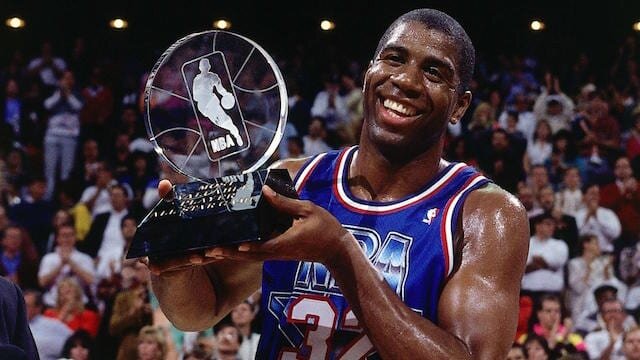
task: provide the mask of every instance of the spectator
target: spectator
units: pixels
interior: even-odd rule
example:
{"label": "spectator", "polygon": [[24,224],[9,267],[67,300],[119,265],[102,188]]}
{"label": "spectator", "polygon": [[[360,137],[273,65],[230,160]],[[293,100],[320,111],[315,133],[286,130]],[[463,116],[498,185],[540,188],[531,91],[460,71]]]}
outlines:
{"label": "spectator", "polygon": [[337,74],[327,74],[324,78],[324,89],[316,94],[311,110],[311,116],[324,118],[328,135],[328,143],[332,146],[336,146],[339,142],[337,135],[337,130],[347,125],[349,121],[349,117],[348,108],[344,98],[339,92],[340,88],[340,80]]}
{"label": "spectator", "polygon": [[42,295],[39,291],[35,290],[26,289],[23,294],[26,306],[29,325],[35,341],[39,354],[40,360],[55,360],[59,359],[64,345],[67,338],[72,335],[72,330],[58,319],[53,318],[42,315],[44,305],[42,301]]}
{"label": "spectator", "polygon": [[[117,360],[123,360],[135,358],[138,350],[138,334],[144,326],[151,325],[152,319],[152,311],[149,303],[148,282],[135,281],[131,287],[118,294],[115,299],[113,311],[110,321],[109,332],[120,340],[117,356]],[[135,264],[130,263],[128,267],[134,268]]]}
{"label": "spectator", "polygon": [[532,143],[536,124],[538,119],[536,119],[535,115],[529,108],[529,102],[524,94],[518,94],[515,99],[513,107],[505,109],[500,115],[498,119],[501,128],[506,130],[507,126],[506,122],[509,111],[514,111],[518,113],[517,129],[520,130],[525,137],[528,143]]}
{"label": "spectator", "polygon": [[536,125],[532,141],[528,143],[523,161],[525,171],[529,172],[529,171],[533,165],[543,165],[550,160],[552,152],[551,133],[551,128],[549,124],[546,120],[540,120]]}
{"label": "spectator", "polygon": [[82,145],[82,149],[80,159],[76,162],[72,171],[72,179],[83,189],[96,183],[98,171],[101,165],[101,155],[100,148],[97,141],[94,139],[90,138],[85,140]]}
{"label": "spectator", "polygon": [[309,129],[308,134],[303,137],[304,147],[304,153],[309,156],[311,156],[331,150],[329,146],[325,141],[327,135],[326,132],[323,118],[319,117],[313,117],[309,125]]}
{"label": "spectator", "polygon": [[556,203],[562,212],[575,217],[579,209],[584,206],[582,199],[582,196],[580,173],[577,167],[570,167],[564,172],[562,187],[556,194]]}
{"label": "spectator", "polygon": [[573,318],[577,321],[579,316],[588,310],[588,303],[592,296],[594,290],[605,283],[610,284],[614,283],[618,286],[624,286],[620,281],[615,278],[615,273],[613,267],[613,257],[610,255],[602,255],[596,236],[588,234],[580,236],[580,242],[582,249],[581,256],[570,259],[568,267],[568,284],[569,288],[568,301]]}
{"label": "spectator", "polygon": [[28,238],[25,232],[19,227],[10,224],[1,234],[2,238],[1,244],[2,246],[2,253],[0,257],[0,276],[4,276],[19,286],[23,289],[38,287],[37,276],[39,261],[35,248]]}
{"label": "spectator", "polygon": [[626,316],[622,303],[618,300],[614,299],[605,301],[602,305],[601,314],[606,324],[605,328],[588,333],[585,338],[585,341],[590,359],[594,360],[603,359],[623,359],[622,346],[622,336],[625,330],[623,324]]}
{"label": "spectator", "polygon": [[633,328],[633,329],[626,331],[623,336],[623,344],[622,351],[624,355],[626,360],[640,360],[640,328]]}
{"label": "spectator", "polygon": [[89,137],[99,137],[103,138],[108,135],[113,131],[113,126],[109,127],[109,121],[113,111],[114,100],[111,88],[105,84],[103,70],[100,66],[94,66],[91,72],[88,85],[82,89],[82,97],[85,104],[80,115],[80,119],[86,132]]}
{"label": "spectator", "polygon": [[[586,350],[582,337],[578,334],[572,332],[571,323],[567,318],[563,320],[560,296],[549,294],[544,294],[538,300],[537,311],[536,313],[538,322],[533,324],[532,329],[533,334],[543,337],[546,341],[551,352],[557,357],[567,353],[572,353],[585,352]],[[525,335],[519,339],[520,344],[526,341],[527,335]]]}
{"label": "spectator", "polygon": [[512,141],[505,130],[499,128],[492,131],[487,148],[485,143],[481,153],[482,156],[478,159],[481,170],[489,176],[494,182],[510,192],[515,193],[518,182],[522,180],[524,176],[524,172],[521,164],[523,155],[521,151],[512,147]]}
{"label": "spectator", "polygon": [[99,167],[98,166],[95,185],[87,187],[83,192],[80,198],[80,202],[84,203],[91,212],[93,217],[100,213],[109,212],[111,209],[109,187],[118,184],[114,177],[113,168],[107,163],[103,161]]}
{"label": "spectator", "polygon": [[570,129],[570,125],[574,111],[574,104],[570,97],[561,91],[558,77],[548,72],[544,74],[545,86],[540,94],[535,101],[533,109],[537,119],[544,119],[549,122],[552,134],[556,133],[562,129]]}
{"label": "spectator", "polygon": [[527,360],[542,360],[553,359],[551,351],[544,337],[537,335],[533,334],[528,336],[523,346],[525,350],[525,353]]}
{"label": "spectator", "polygon": [[92,337],[85,330],[80,330],[73,333],[66,341],[61,356],[66,359],[77,360],[92,360],[96,354],[95,343]]}
{"label": "spectator", "polygon": [[35,76],[47,87],[52,88],[56,86],[59,78],[62,76],[67,67],[65,61],[61,58],[54,55],[52,43],[48,41],[46,41],[42,44],[40,56],[33,59],[28,64],[27,68],[31,76]]}
{"label": "spectator", "polygon": [[55,306],[57,297],[57,289],[59,282],[68,277],[75,277],[84,289],[89,289],[93,283],[95,276],[94,263],[91,257],[77,250],[75,247],[76,240],[74,228],[70,225],[63,225],[57,230],[56,239],[57,246],[55,251],[44,256],[40,264],[38,275],[40,285],[46,290],[44,297],[44,303],[48,306]]}
{"label": "spectator", "polygon": [[559,293],[563,291],[564,287],[564,268],[568,259],[568,248],[565,242],[552,237],[555,225],[555,219],[549,214],[545,214],[537,218],[535,225],[535,233],[531,238],[526,268],[522,281],[522,290],[535,294],[542,292]]}
{"label": "spectator", "polygon": [[[580,245],[578,242],[578,231],[575,218],[574,217],[564,213],[555,205],[555,195],[551,186],[546,186],[539,191],[537,200],[541,210],[545,213],[550,214],[555,220],[555,230],[553,234],[554,238],[565,241],[569,249],[569,257],[574,257],[578,255]],[[536,218],[532,219],[532,223],[536,224]]]}
{"label": "spectator", "polygon": [[161,329],[151,326],[145,326],[140,331],[138,336],[137,355],[137,360],[164,360],[167,352],[167,347],[164,334],[163,334]]}
{"label": "spectator", "polygon": [[83,300],[83,290],[79,283],[73,278],[65,278],[58,283],[57,299],[55,307],[45,310],[44,315],[50,317],[55,318],[63,322],[73,331],[79,330],[83,330],[89,333],[94,339],[97,334],[100,319],[99,314],[92,310],[86,309]]}
{"label": "spectator", "polygon": [[110,211],[96,215],[86,239],[82,243],[81,250],[91,256],[96,258],[96,275],[100,278],[107,278],[112,274],[120,271],[121,263],[125,249],[126,244],[122,233],[122,221],[128,213],[128,195],[126,190],[122,185],[116,184],[109,188],[111,208]]}
{"label": "spectator", "polygon": [[254,359],[256,355],[260,334],[253,332],[252,327],[255,316],[256,315],[254,305],[246,301],[241,303],[234,308],[231,313],[231,319],[233,324],[238,330],[242,336],[242,340],[240,348],[238,352],[238,357],[241,359]]}
{"label": "spectator", "polygon": [[59,89],[44,101],[44,106],[50,113],[44,142],[45,168],[45,175],[47,179],[47,186],[46,199],[52,199],[58,178],[57,174],[59,169],[59,179],[64,180],[68,179],[74,164],[77,141],[80,131],[79,113],[83,105],[79,97],[75,92],[74,87],[75,81],[73,73],[69,71],[65,71],[59,83]]}
{"label": "spectator", "polygon": [[609,104],[599,96],[596,96],[588,103],[586,111],[580,114],[578,120],[574,122],[575,131],[583,146],[598,146],[604,158],[610,158],[618,154],[621,143],[620,138],[620,128],[617,121],[609,112]]}
{"label": "spectator", "polygon": [[36,247],[40,256],[43,256],[46,252],[46,247],[51,227],[51,220],[54,214],[54,208],[53,203],[45,198],[46,184],[45,179],[36,175],[29,182],[27,196],[17,204],[9,208],[9,218],[26,229],[33,243]]}
{"label": "spectator", "polygon": [[606,253],[612,253],[614,250],[614,241],[621,233],[621,225],[618,216],[611,210],[600,206],[600,188],[596,183],[587,187],[583,197],[584,207],[576,212],[576,221],[580,235],[593,234],[598,237],[599,245],[602,251]]}
{"label": "spectator", "polygon": [[242,340],[242,336],[237,328],[230,324],[223,324],[218,329],[216,333],[217,345],[216,354],[213,360],[239,360],[239,351]]}
{"label": "spectator", "polygon": [[614,172],[615,178],[614,182],[604,185],[601,190],[601,205],[606,208],[611,209],[617,216],[620,221],[621,227],[621,240],[619,246],[623,247],[635,245],[638,242],[640,233],[640,191],[638,191],[638,183],[633,173],[629,159],[623,156],[617,159],[615,163]]}
{"label": "spectator", "polygon": [[[593,292],[593,302],[588,301],[583,312],[576,321],[575,328],[580,332],[584,334],[602,329],[606,329],[608,325],[603,316],[603,304],[608,301],[616,300],[623,304],[626,293],[622,290],[624,290],[607,283],[597,286]],[[637,326],[635,319],[630,315],[626,315],[623,321],[623,326],[625,330]]]}
{"label": "spectator", "polygon": [[509,351],[507,358],[507,360],[526,360],[525,353],[523,346],[517,343],[514,343]]}
{"label": "spectator", "polygon": [[631,128],[625,135],[623,143],[626,155],[629,159],[634,159],[640,157],[640,104],[633,110],[632,115],[633,119]]}

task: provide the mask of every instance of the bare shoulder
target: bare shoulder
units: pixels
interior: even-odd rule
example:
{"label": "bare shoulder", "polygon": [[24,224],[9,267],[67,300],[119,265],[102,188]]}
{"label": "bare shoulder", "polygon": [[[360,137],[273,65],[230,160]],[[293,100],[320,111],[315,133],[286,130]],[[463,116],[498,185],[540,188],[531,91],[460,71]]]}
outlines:
{"label": "bare shoulder", "polygon": [[302,167],[311,157],[304,157],[306,158],[292,159],[288,159],[278,160],[268,167],[274,169],[286,169],[289,173],[293,180],[298,172]]}
{"label": "bare shoulder", "polygon": [[508,252],[519,257],[526,256],[528,250],[529,232],[529,223],[526,211],[521,203],[515,196],[496,185],[491,184],[470,193],[464,204],[462,219],[462,226],[465,248],[475,248],[477,244],[484,249],[483,253],[489,249],[497,251],[496,256],[500,253]]}

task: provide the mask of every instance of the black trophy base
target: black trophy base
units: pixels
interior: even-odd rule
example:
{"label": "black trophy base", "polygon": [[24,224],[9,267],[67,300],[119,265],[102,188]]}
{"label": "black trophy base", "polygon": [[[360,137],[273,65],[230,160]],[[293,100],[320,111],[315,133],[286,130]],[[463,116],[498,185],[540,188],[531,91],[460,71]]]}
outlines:
{"label": "black trophy base", "polygon": [[293,198],[298,198],[288,171],[281,169],[272,169],[252,172],[247,174],[233,175],[212,179],[206,183],[196,182],[174,185],[173,190],[173,200],[160,200],[141,222],[126,255],[127,259],[146,257],[157,260],[169,258],[196,252],[208,248],[251,241],[266,241],[276,233],[283,232],[291,226],[293,220],[291,216],[274,210],[262,194],[262,186],[266,184],[280,194]]}

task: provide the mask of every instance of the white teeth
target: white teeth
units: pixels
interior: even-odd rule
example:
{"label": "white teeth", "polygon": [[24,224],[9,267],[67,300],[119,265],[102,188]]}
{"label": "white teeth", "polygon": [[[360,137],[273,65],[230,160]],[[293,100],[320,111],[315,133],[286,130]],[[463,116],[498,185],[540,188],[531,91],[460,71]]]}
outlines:
{"label": "white teeth", "polygon": [[389,99],[385,99],[383,103],[384,107],[395,111],[406,116],[412,116],[416,113],[415,109],[408,108],[401,104]]}

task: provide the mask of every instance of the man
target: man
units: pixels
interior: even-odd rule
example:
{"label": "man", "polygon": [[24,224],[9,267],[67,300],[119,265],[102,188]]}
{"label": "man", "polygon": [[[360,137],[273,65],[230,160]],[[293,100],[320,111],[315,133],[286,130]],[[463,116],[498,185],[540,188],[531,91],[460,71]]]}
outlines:
{"label": "man", "polygon": [[120,183],[109,187],[110,203],[111,210],[96,215],[86,238],[81,244],[80,249],[88,255],[96,258],[96,273],[99,278],[108,278],[115,272],[120,272],[122,256],[124,252],[126,243],[122,231],[122,221],[128,214],[128,205],[129,201],[127,191]]}
{"label": "man", "polygon": [[48,237],[51,231],[51,221],[55,212],[54,204],[45,198],[46,185],[46,181],[43,177],[35,176],[29,180],[27,191],[28,195],[22,201],[8,208],[9,218],[18,225],[23,227],[28,233],[40,256],[43,256],[46,252],[46,248]]}
{"label": "man", "polygon": [[[554,238],[562,240],[566,243],[569,249],[569,257],[572,258],[579,255],[580,249],[580,245],[578,242],[578,230],[575,219],[573,216],[563,213],[561,209],[556,206],[555,198],[555,194],[551,186],[547,186],[539,190],[537,200],[540,207],[543,212],[551,215],[555,220],[555,229],[553,235]],[[530,220],[534,225],[538,219],[534,218]]]}
{"label": "man", "polygon": [[39,291],[26,289],[23,294],[27,312],[27,318],[29,322],[29,326],[33,335],[38,352],[41,360],[55,360],[60,358],[66,339],[72,334],[72,330],[66,325],[58,319],[41,315],[44,305],[42,301],[42,295]]}
{"label": "man", "polygon": [[34,247],[29,242],[23,231],[20,227],[14,225],[10,225],[2,232],[0,232],[1,241],[0,268],[0,276],[4,276],[22,288],[34,288],[38,286],[37,278],[37,274],[39,263],[39,259]]}
{"label": "man", "polygon": [[[151,263],[153,288],[167,317],[183,330],[200,330],[217,322],[262,285],[262,306],[265,314],[258,353],[265,358],[325,358],[357,358],[374,354],[381,358],[405,358],[492,359],[505,358],[515,334],[518,310],[519,282],[524,269],[529,231],[525,211],[515,198],[463,164],[451,164],[441,159],[448,121],[459,122],[472,98],[468,90],[474,62],[474,47],[459,23],[437,10],[424,9],[408,12],[393,23],[383,36],[364,78],[365,118],[359,146],[316,156],[308,163],[288,161],[279,164],[298,177],[296,183],[301,201],[275,194],[268,186],[262,190],[273,207],[297,218],[290,230],[266,242],[206,250],[204,255]],[[171,183],[163,181],[158,188],[165,195]],[[184,268],[188,263],[207,265]]]}
{"label": "man", "polygon": [[75,230],[73,226],[69,224],[64,224],[57,229],[56,236],[56,240],[57,246],[54,251],[44,256],[42,259],[38,273],[39,282],[42,288],[48,290],[44,295],[44,303],[48,306],[55,306],[57,297],[57,283],[67,277],[75,277],[86,291],[93,284],[95,275],[94,264],[93,259],[88,255],[77,250],[75,246],[76,241]]}
{"label": "man", "polygon": [[568,260],[568,247],[566,243],[553,237],[555,226],[555,218],[546,212],[536,218],[535,229],[535,233],[531,238],[525,272],[522,281],[522,290],[530,293],[534,296],[539,295],[540,292],[550,292],[558,294],[564,290],[564,268]]}
{"label": "man", "polygon": [[620,247],[634,246],[638,241],[640,234],[640,192],[638,189],[637,181],[634,175],[629,158],[622,156],[615,161],[614,171],[615,179],[613,182],[603,186],[601,190],[601,205],[614,211],[621,223],[621,228]]}
{"label": "man", "polygon": [[[570,353],[585,352],[586,350],[582,337],[578,334],[571,332],[570,328],[566,326],[562,318],[561,303],[560,297],[553,294],[546,294],[541,296],[538,302],[537,318],[538,322],[533,325],[532,332],[545,338],[551,351],[560,356],[564,353]],[[519,338],[518,342],[522,344],[526,341],[527,335],[525,334]]]}
{"label": "man", "polygon": [[614,241],[621,235],[621,224],[619,218],[612,210],[600,206],[600,187],[596,184],[592,184],[586,188],[583,198],[585,206],[576,212],[576,222],[580,235],[593,234],[597,236],[600,247],[603,252],[608,254],[614,252]]}
{"label": "man", "polygon": [[611,299],[604,302],[601,309],[601,314],[606,324],[606,328],[591,332],[585,336],[585,341],[590,359],[620,359],[624,358],[622,354],[622,336],[625,330],[623,324],[625,320],[626,316],[622,303],[616,299]]}
{"label": "man", "polygon": [[252,331],[252,324],[256,314],[254,305],[247,301],[244,301],[236,306],[231,313],[232,324],[238,329],[242,337],[241,345],[238,352],[238,356],[242,359],[255,359],[260,336],[261,335]]}

